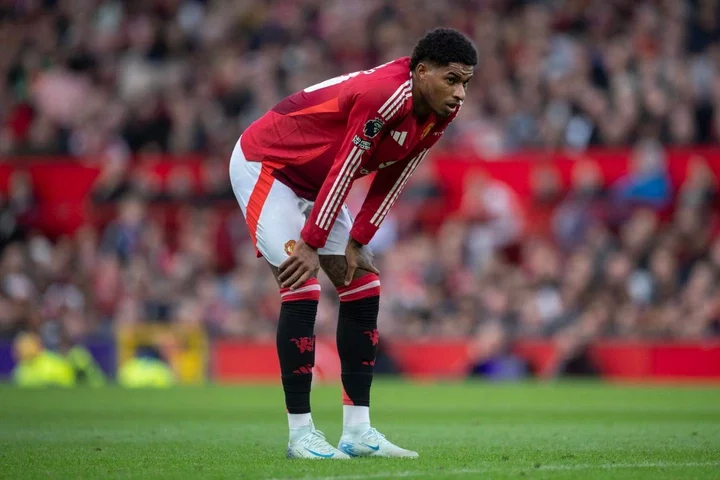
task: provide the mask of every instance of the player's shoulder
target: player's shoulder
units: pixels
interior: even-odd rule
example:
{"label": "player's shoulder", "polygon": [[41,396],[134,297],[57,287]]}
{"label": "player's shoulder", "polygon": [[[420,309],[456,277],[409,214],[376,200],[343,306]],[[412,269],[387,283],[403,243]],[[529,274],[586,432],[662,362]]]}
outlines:
{"label": "player's shoulder", "polygon": [[406,56],[363,72],[354,78],[353,85],[349,85],[348,96],[355,105],[362,104],[364,108],[375,111],[381,115],[383,121],[396,120],[406,115],[409,110],[408,101],[412,94],[412,81],[409,67],[410,59]]}
{"label": "player's shoulder", "polygon": [[361,72],[361,74],[356,76],[348,87],[353,94],[358,94],[378,101],[385,100],[403,89],[411,90],[410,57],[402,57],[395,60]]}

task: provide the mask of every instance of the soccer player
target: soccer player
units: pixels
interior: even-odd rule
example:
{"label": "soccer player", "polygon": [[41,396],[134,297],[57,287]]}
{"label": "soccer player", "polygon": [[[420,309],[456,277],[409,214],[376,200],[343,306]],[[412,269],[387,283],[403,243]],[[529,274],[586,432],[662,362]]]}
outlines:
{"label": "soccer player", "polygon": [[[246,220],[258,255],[266,259],[280,287],[281,307],[276,339],[290,432],[287,454],[289,458],[347,458],[357,456],[418,457],[418,453],[397,447],[370,425],[369,407],[372,378],[378,340],[377,321],[380,293],[379,275],[367,246],[411,175],[458,113],[478,59],[474,47],[464,35],[452,29],[438,28],[427,33],[418,42],[412,54],[377,67],[329,79],[287,97],[245,130],[233,151],[230,164],[231,183]],[[340,303],[336,342],[340,358],[343,393],[343,432],[337,450],[311,422],[310,395],[315,352],[314,326],[321,287],[315,277],[321,267],[337,289]],[[344,202],[355,179],[375,173],[365,200],[354,221]]]}

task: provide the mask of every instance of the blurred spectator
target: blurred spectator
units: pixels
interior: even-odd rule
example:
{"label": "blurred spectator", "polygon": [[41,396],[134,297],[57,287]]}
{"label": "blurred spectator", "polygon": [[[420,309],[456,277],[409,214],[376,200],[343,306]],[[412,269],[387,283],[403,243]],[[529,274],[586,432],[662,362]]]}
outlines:
{"label": "blurred spectator", "polygon": [[681,205],[692,208],[699,209],[711,209],[716,203],[718,199],[718,180],[711,168],[710,169],[706,159],[699,157],[695,157],[690,160],[688,167],[686,178],[680,189],[679,198]]}
{"label": "blurred spectator", "polygon": [[14,239],[25,239],[35,225],[38,215],[38,203],[34,191],[32,179],[28,172],[21,170],[15,170],[8,179],[8,189],[6,195],[0,194],[0,248],[8,242]]}
{"label": "blurred spectator", "polygon": [[516,193],[501,181],[492,178],[485,172],[478,171],[466,177],[460,213],[468,221],[470,233],[468,238],[469,262],[472,267],[484,264],[496,250],[508,247],[517,242],[523,232],[524,224],[523,212]]}
{"label": "blurred spectator", "polygon": [[659,209],[667,205],[670,199],[671,191],[670,181],[666,168],[666,161],[665,154],[661,145],[654,141],[647,140],[638,144],[632,152],[630,172],[615,184],[613,190],[617,199],[624,202],[628,202],[632,205],[644,205]]}
{"label": "blurred spectator", "polygon": [[13,382],[22,387],[41,387],[52,386],[69,387],[74,386],[75,381],[70,363],[61,357],[44,349],[39,338],[34,333],[17,336],[13,346],[15,359],[17,363],[13,373]]}
{"label": "blurred spectator", "polygon": [[120,203],[118,218],[112,223],[106,229],[102,243],[102,250],[107,253],[117,255],[120,260],[125,263],[129,262],[131,256],[139,249],[142,238],[142,231],[144,227],[145,213],[145,206],[139,198],[133,196],[125,199]]}
{"label": "blurred spectator", "polygon": [[174,385],[176,381],[175,375],[171,367],[166,363],[157,349],[148,347],[140,349],[134,357],[120,365],[118,372],[118,384],[126,388],[168,388]]}
{"label": "blurred spectator", "polygon": [[19,228],[16,217],[10,206],[4,193],[0,191],[0,252],[4,249],[6,245],[19,236]]}
{"label": "blurred spectator", "polygon": [[556,239],[562,247],[572,248],[586,240],[589,229],[595,224],[605,221],[607,205],[602,171],[595,161],[591,159],[578,160],[573,167],[570,190],[553,214],[552,221],[553,232]]}
{"label": "blurred spectator", "polygon": [[65,356],[48,350],[43,347],[41,338],[31,333],[25,333],[18,336],[13,343],[13,353],[16,360],[16,366],[13,372],[13,382],[20,387],[31,387],[35,388],[52,386],[59,387],[70,387],[80,384],[87,384],[93,386],[100,386],[104,384],[104,376],[87,350],[79,346],[73,347]]}
{"label": "blurred spectator", "polygon": [[528,207],[526,226],[524,234],[528,236],[533,236],[537,235],[545,237],[549,234],[553,213],[560,202],[562,198],[563,188],[558,170],[551,162],[546,164],[540,164],[531,170],[530,182],[531,194],[531,203]]}

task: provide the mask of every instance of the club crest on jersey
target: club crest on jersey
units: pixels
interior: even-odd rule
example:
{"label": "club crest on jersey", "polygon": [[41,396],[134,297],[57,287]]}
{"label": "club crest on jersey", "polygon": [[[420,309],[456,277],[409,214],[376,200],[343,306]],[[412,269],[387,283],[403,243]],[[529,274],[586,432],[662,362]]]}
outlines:
{"label": "club crest on jersey", "polygon": [[432,129],[435,125],[435,122],[431,122],[431,123],[427,125],[423,132],[421,136],[421,139],[424,139],[427,135]]}
{"label": "club crest on jersey", "polygon": [[374,138],[382,129],[384,125],[381,119],[377,118],[373,118],[375,119],[368,120],[365,124],[363,129],[363,133],[365,137],[370,138]]}
{"label": "club crest on jersey", "polygon": [[295,244],[296,246],[296,241],[294,240],[290,240],[285,243],[284,247],[285,253],[289,256],[293,255]]}
{"label": "club crest on jersey", "polygon": [[352,143],[361,149],[367,151],[371,148],[372,145],[370,141],[363,140],[357,135],[355,135],[352,141]]}

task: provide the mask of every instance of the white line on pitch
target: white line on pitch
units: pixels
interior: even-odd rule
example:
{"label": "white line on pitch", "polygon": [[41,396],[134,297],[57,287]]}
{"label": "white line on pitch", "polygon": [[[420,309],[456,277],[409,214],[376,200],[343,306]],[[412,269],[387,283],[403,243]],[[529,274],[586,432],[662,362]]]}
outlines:
{"label": "white line on pitch", "polygon": [[[650,468],[682,468],[715,466],[720,467],[720,460],[715,462],[690,462],[680,463],[658,462],[626,463],[582,464],[556,465],[542,465],[535,467],[529,465],[525,467],[517,466],[509,466],[505,468],[490,466],[486,468],[460,469],[413,471],[404,471],[388,473],[377,473],[315,477],[298,477],[302,479],[323,480],[357,480],[393,477],[410,477],[440,475],[460,475],[521,470],[547,470],[552,471],[575,470],[606,469],[610,470],[617,469]],[[285,478],[273,478],[268,480],[291,480],[292,476]]]}

